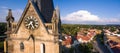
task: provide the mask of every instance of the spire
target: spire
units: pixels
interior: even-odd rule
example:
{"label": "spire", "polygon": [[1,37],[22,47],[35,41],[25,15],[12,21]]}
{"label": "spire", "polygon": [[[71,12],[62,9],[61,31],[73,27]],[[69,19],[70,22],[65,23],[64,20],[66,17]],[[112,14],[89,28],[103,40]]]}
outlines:
{"label": "spire", "polygon": [[12,17],[12,11],[13,10],[9,9],[8,16]]}
{"label": "spire", "polygon": [[56,10],[56,15],[57,13],[58,18],[60,18],[60,11],[58,6],[54,9]]}
{"label": "spire", "polygon": [[61,22],[60,17],[60,12],[58,6],[57,6],[53,12],[52,21],[55,20],[58,22]]}
{"label": "spire", "polygon": [[13,10],[9,9],[8,16],[6,17],[6,21],[12,21],[13,22],[14,21],[14,17],[12,15],[12,11]]}
{"label": "spire", "polygon": [[53,12],[53,18],[57,18],[57,14],[55,9]]}
{"label": "spire", "polygon": [[60,24],[61,22],[60,15],[60,11],[58,6],[55,8],[56,12],[59,22]]}
{"label": "spire", "polygon": [[57,18],[58,26],[58,31],[61,35],[61,24],[60,13],[59,7],[58,6],[54,9],[56,10],[56,14],[58,19]]}
{"label": "spire", "polygon": [[56,21],[58,17],[55,9],[53,12],[53,14],[51,22],[56,22]]}

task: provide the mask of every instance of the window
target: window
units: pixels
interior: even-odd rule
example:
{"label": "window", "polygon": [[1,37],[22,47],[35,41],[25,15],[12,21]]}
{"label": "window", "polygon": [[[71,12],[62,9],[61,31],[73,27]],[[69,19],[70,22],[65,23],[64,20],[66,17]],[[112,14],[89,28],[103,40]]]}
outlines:
{"label": "window", "polygon": [[41,48],[40,53],[45,53],[45,44],[41,43],[43,44],[40,44],[40,50]]}
{"label": "window", "polygon": [[24,51],[24,45],[22,41],[20,44],[20,51]]}
{"label": "window", "polygon": [[51,30],[52,28],[52,26],[46,26],[47,29]]}

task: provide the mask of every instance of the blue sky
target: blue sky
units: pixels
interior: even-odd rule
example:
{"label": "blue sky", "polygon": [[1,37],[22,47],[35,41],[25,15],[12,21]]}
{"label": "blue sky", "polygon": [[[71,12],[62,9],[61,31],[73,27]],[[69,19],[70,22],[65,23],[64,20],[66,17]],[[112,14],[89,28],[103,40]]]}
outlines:
{"label": "blue sky", "polygon": [[[61,14],[61,17],[62,23],[75,24],[119,24],[120,22],[120,0],[54,0],[54,6],[59,6]],[[13,14],[16,20],[18,20],[21,15],[21,14],[25,7],[27,3],[27,0],[2,0],[0,3],[0,10],[1,8],[0,13],[1,11],[0,16],[1,17],[0,21],[3,22],[5,21],[5,17],[7,14],[7,9],[9,8],[13,9]]]}

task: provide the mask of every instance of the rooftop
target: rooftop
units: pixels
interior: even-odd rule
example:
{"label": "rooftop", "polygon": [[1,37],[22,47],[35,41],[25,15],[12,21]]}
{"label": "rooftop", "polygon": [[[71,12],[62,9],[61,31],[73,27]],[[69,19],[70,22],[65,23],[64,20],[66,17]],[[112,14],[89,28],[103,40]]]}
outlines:
{"label": "rooftop", "polygon": [[108,43],[110,47],[114,53],[120,53],[120,43],[118,42],[112,41],[114,40],[109,40]]}
{"label": "rooftop", "polygon": [[112,36],[106,35],[107,39],[112,40],[116,42],[119,42],[120,44],[120,37],[116,36]]}

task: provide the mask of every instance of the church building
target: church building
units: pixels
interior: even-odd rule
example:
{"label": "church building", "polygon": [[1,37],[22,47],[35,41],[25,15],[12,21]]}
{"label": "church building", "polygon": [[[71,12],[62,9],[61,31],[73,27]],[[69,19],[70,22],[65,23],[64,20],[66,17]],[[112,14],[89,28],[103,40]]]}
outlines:
{"label": "church building", "polygon": [[7,25],[7,31],[4,33],[7,34],[7,37],[4,42],[4,49],[5,53],[61,53],[60,45],[61,47],[61,45],[59,41],[59,37],[61,36],[60,25],[61,27],[60,13],[58,7],[56,8],[54,8],[53,0],[28,0],[28,2],[17,24],[15,21],[15,19],[12,15],[12,11],[13,10],[9,9],[8,16],[6,17]]}

